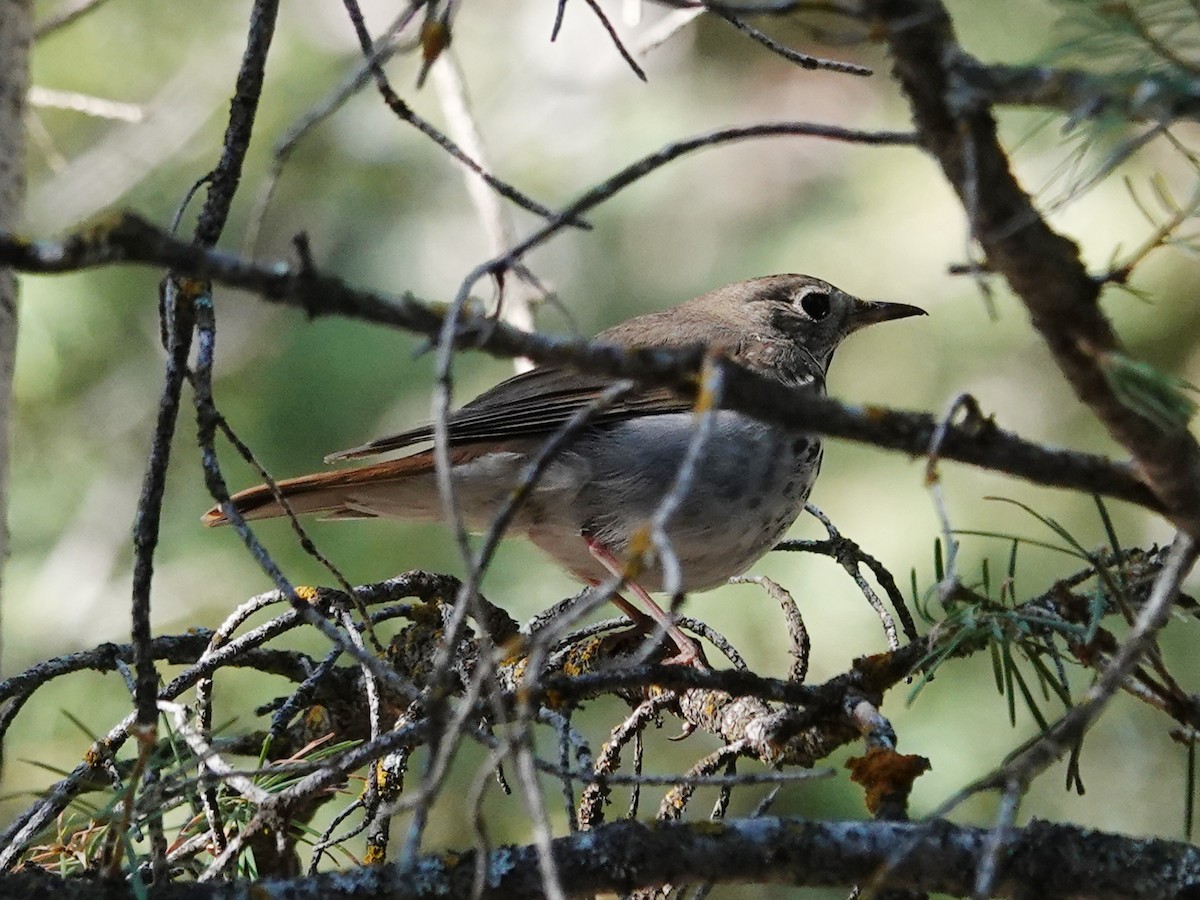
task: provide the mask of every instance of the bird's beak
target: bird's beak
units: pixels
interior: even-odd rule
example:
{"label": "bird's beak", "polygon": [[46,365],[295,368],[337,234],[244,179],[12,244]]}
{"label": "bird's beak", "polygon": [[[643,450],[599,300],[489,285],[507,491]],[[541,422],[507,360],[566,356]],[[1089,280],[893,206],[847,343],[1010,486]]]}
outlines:
{"label": "bird's beak", "polygon": [[901,303],[858,300],[854,306],[849,318],[849,331],[853,332],[867,326],[887,321],[914,316],[923,316],[929,314],[924,310],[915,306]]}

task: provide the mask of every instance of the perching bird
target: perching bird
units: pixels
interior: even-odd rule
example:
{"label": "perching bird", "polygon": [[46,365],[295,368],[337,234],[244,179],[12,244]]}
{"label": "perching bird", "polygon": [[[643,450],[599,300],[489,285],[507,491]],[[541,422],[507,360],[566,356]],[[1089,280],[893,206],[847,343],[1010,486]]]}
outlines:
{"label": "perching bird", "polygon": [[[699,422],[690,402],[663,388],[639,388],[596,413],[592,421],[557,454],[526,499],[512,525],[572,573],[592,585],[620,572],[633,536],[647,524],[673,484]],[[687,490],[666,529],[670,551],[679,563],[682,591],[707,590],[743,572],[774,546],[802,511],[819,469],[822,450],[818,438],[728,410],[718,410]],[[599,334],[596,340],[629,347],[719,347],[728,358],[790,387],[824,393],[826,368],[844,337],[867,325],[926,313],[913,305],[862,301],[817,278],[792,274],[761,277],[719,288],[667,310],[634,317]],[[501,382],[449,416],[448,426],[456,501],[468,528],[485,530],[547,438],[612,385],[614,379],[555,368],[537,368]],[[334,519],[380,517],[432,522],[444,518],[431,448],[395,460],[279,481],[278,488],[296,514],[319,513]],[[663,565],[652,560],[628,586],[678,646],[677,662],[697,662],[700,649],[646,593],[663,588]],[[329,456],[326,461],[358,458],[430,441],[434,431],[430,424]],[[286,514],[268,486],[262,485],[237,493],[231,500],[246,520]],[[613,601],[637,623],[645,620],[633,605],[616,596]],[[203,516],[208,526],[227,522],[219,506]]]}

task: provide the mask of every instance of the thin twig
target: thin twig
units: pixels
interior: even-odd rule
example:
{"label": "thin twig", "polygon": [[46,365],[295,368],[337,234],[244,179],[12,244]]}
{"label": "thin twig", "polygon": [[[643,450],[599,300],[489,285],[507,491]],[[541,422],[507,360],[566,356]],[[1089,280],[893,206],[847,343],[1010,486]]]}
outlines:
{"label": "thin twig", "polygon": [[[81,270],[121,262],[160,266],[254,292],[266,301],[287,303],[312,314],[343,315],[430,336],[439,335],[447,321],[442,311],[421,303],[410,295],[392,296],[351,287],[340,280],[311,270],[302,277],[285,263],[256,264],[180,241],[133,215],[127,214],[59,241],[34,241],[0,232],[0,262],[22,271],[44,273]],[[1037,483],[1125,500],[1158,512],[1163,506],[1129,466],[1098,455],[1057,449],[1025,441],[987,419],[978,427],[946,426],[939,457],[977,465]],[[727,407],[802,431],[831,435],[916,455],[925,455],[940,420],[928,414],[849,406],[830,398],[792,390],[727,363]],[[565,366],[618,378],[631,377],[647,384],[673,386],[683,394],[694,391],[702,350],[652,350],[635,352],[594,342],[522,332],[488,318],[463,320],[453,332],[455,345],[474,347],[502,357],[526,356],[543,365]]]}
{"label": "thin twig", "polygon": [[[553,212],[485,170],[458,147],[455,143],[420,116],[403,100],[393,90],[375,56],[374,43],[366,26],[356,0],[343,0],[378,91],[388,107],[397,117],[411,125],[431,139],[461,164],[466,166],[487,182],[496,192],[525,209],[547,219],[554,218]],[[581,221],[573,219],[570,224],[580,227],[584,227]]]}

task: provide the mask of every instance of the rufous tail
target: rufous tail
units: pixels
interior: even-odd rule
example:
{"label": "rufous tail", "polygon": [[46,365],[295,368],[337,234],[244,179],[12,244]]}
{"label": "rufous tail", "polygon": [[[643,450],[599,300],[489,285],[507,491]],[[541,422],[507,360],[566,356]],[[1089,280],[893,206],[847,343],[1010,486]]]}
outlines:
{"label": "rufous tail", "polygon": [[[268,519],[285,515],[286,511],[279,498],[284,498],[295,514],[325,513],[333,518],[367,518],[378,514],[355,499],[380,493],[400,494],[406,482],[426,481],[434,470],[434,458],[431,450],[403,458],[355,468],[313,474],[279,481],[275,485],[277,492],[265,484],[242,490],[230,498],[242,517],[248,520]],[[202,516],[203,525],[212,526],[227,524],[228,520],[220,506],[214,506]],[[452,454],[452,463],[461,461],[457,457],[469,455],[460,451]]]}

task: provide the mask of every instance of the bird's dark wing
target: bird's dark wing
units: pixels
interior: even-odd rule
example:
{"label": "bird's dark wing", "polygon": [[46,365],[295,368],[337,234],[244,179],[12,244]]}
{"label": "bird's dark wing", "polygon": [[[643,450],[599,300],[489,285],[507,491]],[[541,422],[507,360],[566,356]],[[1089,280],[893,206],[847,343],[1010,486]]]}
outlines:
{"label": "bird's dark wing", "polygon": [[[503,381],[451,414],[448,421],[451,446],[547,436],[561,427],[572,415],[597,400],[615,381],[611,378],[580,373],[565,368],[536,368]],[[701,345],[721,347],[731,360],[754,362],[743,358],[747,343],[734,323],[711,315],[692,316],[681,325],[675,309],[645,314],[625,321],[598,334],[595,340],[631,348],[662,347],[680,349]],[[594,414],[596,424],[642,416],[691,410],[693,404],[663,387],[637,390]],[[326,457],[327,461],[357,458],[404,448],[433,438],[433,426],[426,425]],[[690,302],[703,302],[703,297]]]}
{"label": "bird's dark wing", "polygon": [[[557,430],[577,412],[595,401],[614,383],[613,379],[554,368],[537,368],[503,381],[451,414],[448,421],[451,446],[547,436]],[[686,411],[693,407],[690,402],[662,387],[637,390],[597,412],[593,422],[600,423],[647,415]],[[427,424],[398,434],[377,439],[355,448],[329,455],[327,461],[357,458],[400,449],[432,439],[434,426]]]}

